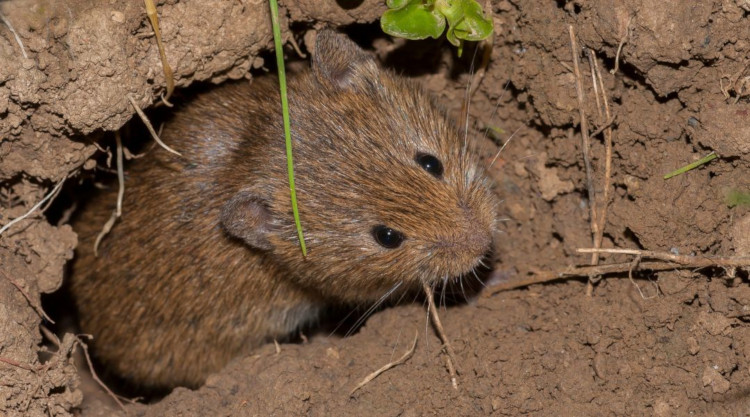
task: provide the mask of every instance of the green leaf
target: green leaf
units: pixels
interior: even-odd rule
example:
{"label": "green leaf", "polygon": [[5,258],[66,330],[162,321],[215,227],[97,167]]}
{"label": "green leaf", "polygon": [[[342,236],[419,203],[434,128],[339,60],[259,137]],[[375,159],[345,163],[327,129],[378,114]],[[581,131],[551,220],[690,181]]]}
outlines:
{"label": "green leaf", "polygon": [[433,8],[431,4],[425,4],[420,0],[387,0],[387,4],[390,10],[386,11],[381,18],[381,27],[384,32],[393,36],[397,36],[413,40],[424,39],[428,37],[437,38],[441,35],[445,28],[446,23],[445,18],[441,13]]}
{"label": "green leaf", "polygon": [[483,9],[475,0],[438,0],[435,5],[437,9],[446,17],[449,27],[446,36],[449,42],[455,46],[460,46],[461,40],[476,41],[486,39],[492,32],[493,28],[492,21],[484,17]]}
{"label": "green leaf", "polygon": [[736,189],[732,189],[727,192],[726,198],[726,202],[729,207],[742,206],[750,206],[750,192],[744,192]]}

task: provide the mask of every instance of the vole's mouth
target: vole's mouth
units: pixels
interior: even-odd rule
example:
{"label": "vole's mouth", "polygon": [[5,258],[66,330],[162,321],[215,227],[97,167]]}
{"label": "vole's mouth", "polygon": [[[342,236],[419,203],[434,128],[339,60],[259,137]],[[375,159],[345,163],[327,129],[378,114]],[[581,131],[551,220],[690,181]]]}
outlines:
{"label": "vole's mouth", "polygon": [[475,297],[487,286],[485,282],[489,280],[491,271],[490,266],[490,250],[486,253],[476,257],[463,268],[452,274],[441,275],[437,274],[429,276],[426,280],[419,282],[419,290],[421,293],[425,283],[431,288],[437,304],[442,305],[464,304]]}
{"label": "vole's mouth", "polygon": [[432,273],[427,276],[425,280],[431,287],[438,286],[465,286],[468,282],[471,287],[479,287],[480,289],[485,286],[484,282],[487,280],[491,271],[490,262],[492,253],[492,249],[487,249],[482,255],[476,256],[468,262],[465,263],[463,267],[454,264],[452,268],[448,268],[449,273]]}

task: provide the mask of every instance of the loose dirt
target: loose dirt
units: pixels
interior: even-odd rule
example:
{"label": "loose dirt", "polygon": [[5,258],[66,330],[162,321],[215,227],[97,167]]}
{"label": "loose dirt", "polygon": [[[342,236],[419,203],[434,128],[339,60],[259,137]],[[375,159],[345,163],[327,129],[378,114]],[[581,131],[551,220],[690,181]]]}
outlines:
{"label": "loose dirt", "polygon": [[[612,173],[602,247],[639,249],[698,256],[750,256],[750,162],[750,30],[748,1],[509,1],[492,1],[495,38],[488,72],[470,102],[470,130],[487,149],[488,164],[500,143],[517,132],[492,169],[502,201],[494,282],[505,284],[592,261],[575,250],[592,246],[590,199],[582,154],[579,111],[569,29],[576,33],[589,131],[610,126],[613,137]],[[126,405],[129,414],[143,416],[212,415],[577,415],[744,415],[750,413],[750,290],[746,268],[711,268],[640,272],[609,275],[595,284],[588,296],[586,277],[498,292],[487,291],[468,303],[439,310],[443,324],[456,352],[459,370],[458,389],[452,389],[438,339],[427,323],[424,305],[405,305],[378,312],[352,337],[315,335],[307,343],[267,346],[248,357],[238,358],[198,390],[177,389],[156,403]],[[128,94],[144,109],[158,102],[165,84],[154,36],[141,2],[25,1],[0,1],[0,169],[0,227],[29,211],[62,179],[67,183],[49,211],[36,211],[0,235],[0,414],[11,416],[125,415],[75,368],[73,359],[80,351],[71,335],[43,344],[40,295],[58,291],[78,240],[66,219],[80,200],[82,177],[106,179],[97,145],[111,147],[112,135],[135,115]],[[161,31],[178,90],[197,82],[216,83],[262,74],[271,39],[265,1],[190,2],[170,0],[158,2]],[[386,7],[382,1],[330,2],[310,0],[281,5],[285,38],[303,42],[323,25],[340,26],[394,69],[421,80],[456,117],[470,77],[471,46],[460,59],[444,41],[392,42],[373,24]],[[592,135],[590,150],[594,193],[599,200],[604,188],[605,134]],[[598,116],[588,54],[595,54],[613,120]],[[414,355],[350,396],[349,392],[369,373],[398,358],[410,347],[416,331],[420,337]],[[663,175],[715,151],[719,158],[667,181]],[[64,322],[65,308],[57,296],[43,306]],[[631,255],[602,256],[600,264],[631,261]],[[482,138],[488,129],[495,142]]]}

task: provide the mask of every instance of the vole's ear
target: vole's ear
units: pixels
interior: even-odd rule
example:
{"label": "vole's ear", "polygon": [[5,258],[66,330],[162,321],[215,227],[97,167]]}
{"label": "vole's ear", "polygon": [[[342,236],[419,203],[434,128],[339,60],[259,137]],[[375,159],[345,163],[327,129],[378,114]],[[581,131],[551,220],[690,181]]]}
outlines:
{"label": "vole's ear", "polygon": [[345,36],[329,29],[324,29],[318,33],[312,58],[312,69],[318,81],[325,85],[329,85],[339,89],[354,89],[372,84],[379,70],[373,58],[362,50],[359,46]]}
{"label": "vole's ear", "polygon": [[252,247],[265,250],[273,249],[268,237],[272,223],[272,217],[267,200],[258,194],[252,191],[240,191],[231,198],[222,209],[221,218],[222,225],[229,234],[242,240]]}

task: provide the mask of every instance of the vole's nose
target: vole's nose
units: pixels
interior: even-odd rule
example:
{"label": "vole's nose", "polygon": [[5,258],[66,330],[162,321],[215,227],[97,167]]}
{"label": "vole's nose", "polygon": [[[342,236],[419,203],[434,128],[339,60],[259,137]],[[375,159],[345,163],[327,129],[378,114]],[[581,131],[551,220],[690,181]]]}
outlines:
{"label": "vole's nose", "polygon": [[458,274],[474,267],[479,260],[486,255],[491,248],[492,242],[492,219],[484,219],[479,216],[476,210],[465,205],[459,205],[460,213],[456,222],[448,227],[449,231],[433,244],[434,251],[453,263]]}

